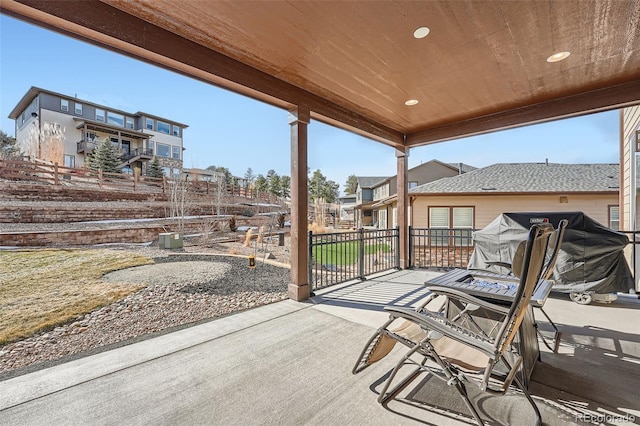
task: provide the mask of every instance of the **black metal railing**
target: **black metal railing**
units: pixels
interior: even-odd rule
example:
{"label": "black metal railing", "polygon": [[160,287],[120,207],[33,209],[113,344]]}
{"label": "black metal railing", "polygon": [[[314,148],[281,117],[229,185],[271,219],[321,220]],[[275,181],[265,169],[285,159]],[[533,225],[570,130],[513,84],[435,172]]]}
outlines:
{"label": "black metal railing", "polygon": [[151,149],[145,149],[138,148],[131,150],[128,152],[123,153],[120,157],[121,159],[125,161],[135,157],[140,156],[153,157],[153,150]]}
{"label": "black metal railing", "polygon": [[409,227],[409,267],[422,268],[447,269],[456,268],[466,268],[474,247],[472,235],[474,229],[464,228],[447,229],[441,228],[419,228]]}
{"label": "black metal railing", "polygon": [[627,257],[627,262],[632,272],[635,281],[637,281],[637,270],[640,266],[640,262],[638,262],[638,255],[640,252],[640,248],[637,246],[640,245],[640,231],[617,231],[626,235],[629,240],[629,245],[631,245],[631,249],[630,256]]}
{"label": "black metal railing", "polygon": [[321,234],[315,234],[309,231],[309,282],[313,290],[356,279],[364,279],[369,275],[387,270],[399,268],[399,229],[366,230],[362,229],[355,231]]}

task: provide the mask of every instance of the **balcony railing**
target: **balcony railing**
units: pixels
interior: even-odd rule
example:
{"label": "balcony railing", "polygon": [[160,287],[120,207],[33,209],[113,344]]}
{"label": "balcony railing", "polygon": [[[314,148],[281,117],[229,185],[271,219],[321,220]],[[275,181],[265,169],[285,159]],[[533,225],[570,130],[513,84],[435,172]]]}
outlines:
{"label": "balcony railing", "polygon": [[127,153],[121,154],[120,158],[125,161],[130,159],[136,157],[140,156],[142,160],[143,159],[149,159],[149,160],[153,158],[153,149],[147,149],[138,148],[131,150]]}
{"label": "balcony railing", "polygon": [[89,154],[96,148],[97,144],[98,143],[92,140],[82,140],[78,142],[77,143],[77,153],[80,153]]}

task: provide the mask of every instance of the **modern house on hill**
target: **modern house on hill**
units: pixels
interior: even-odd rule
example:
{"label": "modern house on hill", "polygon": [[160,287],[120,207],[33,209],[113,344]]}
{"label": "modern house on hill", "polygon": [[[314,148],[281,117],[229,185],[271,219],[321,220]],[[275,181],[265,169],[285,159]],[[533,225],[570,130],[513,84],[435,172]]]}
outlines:
{"label": "modern house on hill", "polygon": [[9,114],[9,118],[14,119],[16,139],[24,152],[31,157],[58,163],[67,167],[83,167],[87,158],[100,141],[108,140],[119,149],[121,162],[119,167],[125,171],[139,170],[144,174],[149,162],[156,154],[166,175],[177,174],[182,167],[183,157],[183,132],[188,126],[179,122],[139,111],[134,113],[119,110],[70,96],[35,87],[31,87]]}
{"label": "modern house on hill", "polygon": [[[363,185],[367,184],[371,187],[364,188],[362,201],[358,198],[356,202],[356,226],[374,226],[381,229],[389,228],[397,226],[397,176],[380,178],[358,178],[358,190],[362,179]],[[476,168],[462,163],[452,164],[444,163],[437,160],[432,160],[409,169],[407,173],[407,181],[409,189],[414,188],[420,185],[447,177],[455,176],[475,169]],[[363,219],[358,221],[358,217]]]}
{"label": "modern house on hill", "polygon": [[497,164],[456,176],[442,179],[409,189],[411,225],[417,228],[482,228],[503,212],[551,211],[581,211],[597,221],[614,229],[619,228],[619,178],[620,170],[618,164],[556,164],[548,163],[529,163]]}

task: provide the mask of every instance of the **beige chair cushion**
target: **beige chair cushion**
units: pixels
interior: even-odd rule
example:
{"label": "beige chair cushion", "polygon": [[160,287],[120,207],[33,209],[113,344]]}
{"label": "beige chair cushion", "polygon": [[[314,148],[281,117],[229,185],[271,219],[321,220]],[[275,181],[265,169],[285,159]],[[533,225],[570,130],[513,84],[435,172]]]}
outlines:
{"label": "beige chair cushion", "polygon": [[430,342],[439,356],[464,370],[471,372],[478,372],[484,370],[487,366],[489,362],[489,357],[483,353],[469,346],[452,339],[445,336],[437,340],[433,339]]}
{"label": "beige chair cushion", "polygon": [[[487,365],[489,361],[489,357],[483,353],[477,350],[445,336],[439,339],[431,339],[430,342],[439,356],[464,370],[475,372],[483,370]],[[389,328],[390,331],[416,343],[421,341],[426,337],[426,333],[420,326],[413,322],[405,320],[399,322],[393,329]],[[386,338],[394,342],[396,341],[385,336]]]}

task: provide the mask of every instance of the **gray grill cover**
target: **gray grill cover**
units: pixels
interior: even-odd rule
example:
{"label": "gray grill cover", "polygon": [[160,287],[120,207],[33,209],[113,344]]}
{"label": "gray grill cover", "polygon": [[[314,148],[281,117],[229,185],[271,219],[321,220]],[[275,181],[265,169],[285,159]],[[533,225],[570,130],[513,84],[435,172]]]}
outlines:
{"label": "gray grill cover", "polygon": [[475,248],[468,264],[468,269],[487,270],[499,273],[508,273],[506,269],[496,266],[488,266],[485,262],[494,261],[510,263],[520,242],[526,239],[528,230],[533,223],[548,222],[557,227],[560,219],[567,219],[568,223],[555,267],[553,277],[555,284],[552,290],[566,293],[571,292],[587,292],[606,293],[619,291],[626,292],[633,287],[633,277],[622,252],[629,241],[626,235],[612,230],[604,226],[580,212],[534,212],[532,213],[503,213],[483,229],[473,233]]}

